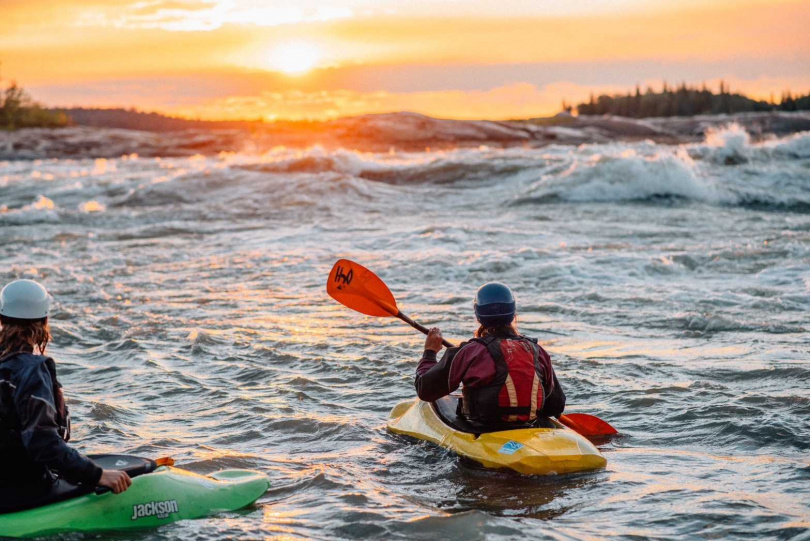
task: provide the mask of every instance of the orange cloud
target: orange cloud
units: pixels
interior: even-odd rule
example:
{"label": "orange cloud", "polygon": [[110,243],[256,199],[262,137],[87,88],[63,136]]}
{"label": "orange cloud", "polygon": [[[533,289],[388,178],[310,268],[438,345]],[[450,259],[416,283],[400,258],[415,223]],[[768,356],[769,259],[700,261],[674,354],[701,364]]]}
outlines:
{"label": "orange cloud", "polygon": [[326,21],[350,17],[354,13],[348,8],[317,6],[307,9],[291,5],[283,6],[264,5],[253,2],[243,5],[232,1],[226,2],[219,0],[148,0],[135,3],[113,13],[86,13],[80,22],[87,26],[112,26],[120,28],[135,29],[140,28],[190,32],[197,31],[211,31],[229,24],[265,27],[309,22]]}
{"label": "orange cloud", "polygon": [[[427,17],[361,16],[338,18],[350,12],[265,8],[241,9],[222,2],[184,2],[157,0],[136,3],[113,2],[112,8],[102,8],[102,0],[90,0],[89,9],[82,2],[33,0],[31,6],[46,5],[45,10],[28,8],[16,0],[0,8],[0,42],[5,70],[22,81],[94,77],[101,78],[189,71],[193,69],[218,69],[230,66],[262,68],[262,54],[285,41],[311,41],[328,51],[324,60],[328,65],[446,63],[494,64],[644,59],[652,61],[692,60],[701,62],[731,58],[807,57],[810,50],[810,2],[793,0],[712,4],[678,10],[593,15],[513,18],[468,16],[462,9],[458,17]],[[210,29],[211,31],[169,32],[166,28]],[[300,24],[257,25],[277,22],[301,20]],[[9,14],[19,25],[3,22]]]}
{"label": "orange cloud", "polygon": [[[600,13],[590,9],[592,0],[571,0],[558,10],[549,3],[512,0],[447,3],[436,0],[393,1],[336,0],[330,9],[315,0],[300,0],[291,8],[244,0],[5,0],[0,5],[0,49],[4,76],[14,78],[48,103],[133,106],[199,116],[306,118],[408,109],[442,116],[506,118],[555,112],[562,98],[583,99],[589,91],[622,90],[645,81],[696,82],[724,77],[741,90],[750,88],[760,96],[779,91],[787,81],[794,90],[804,91],[810,68],[810,0],[712,0],[671,3],[631,0],[599,3]],[[280,62],[279,53],[298,50],[300,62]]]}

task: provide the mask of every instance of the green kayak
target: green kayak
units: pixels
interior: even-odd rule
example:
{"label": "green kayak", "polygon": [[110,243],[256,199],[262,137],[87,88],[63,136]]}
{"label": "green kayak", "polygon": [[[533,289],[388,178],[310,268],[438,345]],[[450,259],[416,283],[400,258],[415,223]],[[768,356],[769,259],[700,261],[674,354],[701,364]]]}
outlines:
{"label": "green kayak", "polygon": [[[156,527],[181,520],[199,518],[216,513],[240,509],[253,503],[269,489],[269,479],[261,472],[242,470],[224,470],[208,475],[201,475],[170,466],[157,466],[153,461],[122,455],[106,455],[92,458],[97,462],[105,462],[102,467],[111,465],[124,466],[139,461],[148,465],[133,474],[132,485],[126,492],[116,495],[109,492],[100,494],[93,492],[76,496],[66,493],[66,499],[40,506],[0,515],[0,536],[20,538],[33,537],[73,532],[94,532],[117,531]],[[128,467],[117,467],[130,472]]]}

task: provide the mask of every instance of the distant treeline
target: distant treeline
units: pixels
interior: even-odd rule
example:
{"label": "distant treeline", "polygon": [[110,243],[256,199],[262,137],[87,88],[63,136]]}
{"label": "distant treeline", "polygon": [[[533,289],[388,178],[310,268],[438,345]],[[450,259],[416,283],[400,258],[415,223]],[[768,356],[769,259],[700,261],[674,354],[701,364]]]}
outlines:
{"label": "distant treeline", "polygon": [[[794,96],[789,92],[783,93],[778,104],[772,97],[770,101],[757,101],[738,93],[730,93],[726,84],[721,82],[719,92],[715,93],[705,87],[695,88],[683,84],[676,88],[670,88],[665,82],[661,91],[657,92],[650,88],[644,92],[637,86],[634,93],[629,92],[625,95],[601,95],[596,99],[592,94],[589,102],[577,104],[576,108],[579,115],[611,115],[635,118],[654,117],[689,116],[701,114],[728,114],[746,112],[810,110],[810,95]],[[156,113],[141,112],[134,109],[108,109],[86,108],[47,109],[33,101],[24,90],[12,82],[4,89],[0,86],[0,130],[12,130],[31,127],[42,127],[51,128],[71,125],[138,130],[154,132],[166,132],[193,129],[260,129],[263,124],[263,120],[206,121],[171,117]],[[314,129],[315,124],[307,121],[279,121],[273,123],[274,128]],[[573,107],[563,102],[563,109],[571,113]]]}
{"label": "distant treeline", "polygon": [[[591,96],[589,102],[577,104],[576,108],[579,115],[613,115],[634,118],[657,117],[688,116],[704,114],[728,114],[746,112],[787,111],[810,110],[810,94],[803,96],[794,96],[789,92],[783,93],[778,104],[772,97],[770,101],[758,101],[738,93],[731,93],[725,83],[721,81],[719,91],[715,93],[704,86],[700,88],[688,86],[684,83],[676,88],[669,87],[665,82],[661,91],[657,92],[649,87],[642,93],[640,87],[636,86],[635,93],[629,92],[625,95],[601,95],[597,97]],[[570,112],[572,108],[563,101],[563,108]]]}
{"label": "distant treeline", "polygon": [[70,118],[73,124],[84,126],[127,129],[155,132],[179,131],[189,129],[234,129],[245,128],[256,124],[261,121],[213,121],[195,120],[171,117],[152,112],[141,112],[134,109],[122,109],[69,108],[52,110]]}
{"label": "distant treeline", "polygon": [[4,89],[0,89],[0,130],[12,130],[31,127],[45,127],[49,128],[66,126],[69,122],[69,118],[63,113],[45,109],[31,99],[25,91],[14,83],[12,83]]}

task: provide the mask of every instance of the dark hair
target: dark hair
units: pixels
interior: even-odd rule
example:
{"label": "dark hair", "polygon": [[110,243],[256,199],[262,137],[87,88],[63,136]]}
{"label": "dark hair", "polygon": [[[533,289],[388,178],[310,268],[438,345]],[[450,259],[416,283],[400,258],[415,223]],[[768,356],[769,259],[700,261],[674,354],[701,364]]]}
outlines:
{"label": "dark hair", "polygon": [[51,337],[48,321],[47,317],[36,320],[26,320],[0,316],[0,356],[21,351],[31,351],[38,350],[40,354],[44,354]]}
{"label": "dark hair", "polygon": [[517,324],[517,315],[511,323],[504,325],[488,326],[480,325],[473,335],[477,338],[481,338],[487,336],[495,336],[502,337],[518,335]]}

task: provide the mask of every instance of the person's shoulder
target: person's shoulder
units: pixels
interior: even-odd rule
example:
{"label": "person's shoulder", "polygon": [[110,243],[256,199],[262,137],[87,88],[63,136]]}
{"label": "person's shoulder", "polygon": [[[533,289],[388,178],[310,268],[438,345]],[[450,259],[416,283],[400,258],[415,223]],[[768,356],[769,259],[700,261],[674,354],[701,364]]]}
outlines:
{"label": "person's shoulder", "polygon": [[532,342],[539,352],[540,356],[546,358],[549,362],[551,361],[551,357],[549,353],[540,345],[538,339],[534,338],[526,338]]}
{"label": "person's shoulder", "polygon": [[49,372],[49,364],[53,366],[53,360],[49,357],[27,352],[21,352],[7,358],[0,364],[0,368],[4,368],[10,371],[14,379],[21,383],[33,379],[38,379]]}
{"label": "person's shoulder", "polygon": [[530,342],[542,352],[545,353],[545,349],[540,345],[539,340],[539,339],[532,337],[523,335],[519,335],[519,338]]}
{"label": "person's shoulder", "polygon": [[475,355],[485,350],[486,352],[487,346],[475,338],[468,341],[462,343],[458,346],[459,352],[465,355]]}
{"label": "person's shoulder", "polygon": [[536,338],[523,335],[520,335],[520,338],[528,341],[532,343],[541,353],[541,354],[548,355],[548,353],[539,343],[539,339]]}
{"label": "person's shoulder", "polygon": [[23,351],[19,352],[13,353],[0,357],[0,367],[14,367],[22,365],[27,365],[32,363],[39,364],[47,361],[48,357],[28,352]]}

